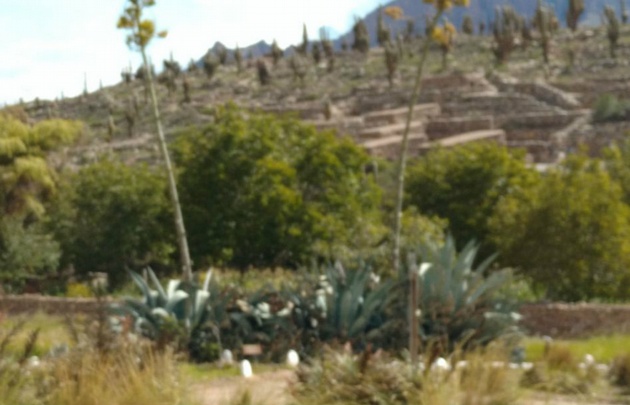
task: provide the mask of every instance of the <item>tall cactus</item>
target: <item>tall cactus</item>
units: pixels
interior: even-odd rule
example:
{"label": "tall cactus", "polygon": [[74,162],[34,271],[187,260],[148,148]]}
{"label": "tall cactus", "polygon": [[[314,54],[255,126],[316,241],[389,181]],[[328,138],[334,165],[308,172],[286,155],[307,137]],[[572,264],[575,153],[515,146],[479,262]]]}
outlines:
{"label": "tall cactus", "polygon": [[352,48],[360,53],[367,54],[369,50],[369,33],[364,21],[360,19],[357,19],[353,28],[354,40]]}
{"label": "tall cactus", "polygon": [[616,56],[616,51],[618,43],[620,32],[620,22],[613,8],[609,6],[605,6],[604,10],[604,14],[606,22],[607,30],[607,35],[610,47],[610,56],[615,59]]}
{"label": "tall cactus", "polygon": [[384,54],[385,62],[386,67],[388,76],[388,80],[390,88],[394,86],[394,79],[396,72],[398,68],[399,58],[399,54],[392,44],[386,44],[384,50],[385,50]]}
{"label": "tall cactus", "polygon": [[569,0],[569,8],[566,17],[567,21],[567,26],[574,32],[576,31],[578,26],[578,22],[585,8],[584,4],[584,0]]}
{"label": "tall cactus", "polygon": [[377,21],[377,41],[382,48],[391,43],[391,31],[387,26],[384,21],[384,17],[382,7],[379,7]]}
{"label": "tall cactus", "polygon": [[519,16],[511,6],[500,6],[495,9],[496,16],[493,31],[494,41],[493,52],[499,65],[505,64],[516,47],[516,40],[519,33],[520,24],[519,20]]}
{"label": "tall cactus", "polygon": [[553,10],[543,4],[542,0],[538,0],[534,21],[535,23],[535,27],[539,33],[539,41],[543,53],[543,57],[545,64],[549,64],[549,52],[550,54],[552,35],[557,29],[558,22],[553,12]]}
{"label": "tall cactus", "polygon": [[308,52],[308,48],[309,40],[306,24],[303,24],[303,36],[302,43],[296,48],[297,52],[303,56],[307,56]]}
{"label": "tall cactus", "polygon": [[626,7],[626,1],[624,0],[620,0],[620,9],[621,13],[622,21],[624,25],[627,24],[629,16]]}
{"label": "tall cactus", "polygon": [[237,68],[237,73],[239,74],[242,72],[243,68],[243,56],[239,46],[237,43],[234,53],[234,58]]}
{"label": "tall cactus", "polygon": [[284,56],[284,52],[282,50],[279,46],[276,40],[274,38],[274,40],[271,47],[271,54],[273,61],[274,69],[278,64],[280,60]]}
{"label": "tall cactus", "polygon": [[473,35],[474,33],[474,24],[472,18],[469,14],[466,14],[463,19],[462,24],[461,30],[464,34],[469,35]]}

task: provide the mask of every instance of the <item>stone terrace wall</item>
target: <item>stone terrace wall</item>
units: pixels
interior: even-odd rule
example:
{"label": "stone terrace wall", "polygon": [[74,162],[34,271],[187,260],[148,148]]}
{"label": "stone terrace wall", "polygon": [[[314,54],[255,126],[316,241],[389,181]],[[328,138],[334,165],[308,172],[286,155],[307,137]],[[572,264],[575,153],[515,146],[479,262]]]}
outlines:
{"label": "stone terrace wall", "polygon": [[529,304],[522,306],[520,312],[523,316],[522,325],[529,334],[536,335],[546,335],[556,338],[582,338],[596,335],[616,333],[630,333],[630,305],[579,304],[548,303],[550,304]]}
{"label": "stone terrace wall", "polygon": [[97,312],[100,304],[95,299],[87,298],[67,298],[49,297],[37,295],[22,295],[18,296],[10,295],[0,295],[0,314],[4,313],[13,315],[18,314],[25,314],[39,312],[55,315],[75,314],[79,313],[90,314]]}
{"label": "stone terrace wall", "polygon": [[[556,338],[578,338],[611,333],[630,333],[630,305],[578,304],[548,303],[550,304],[526,304],[521,307],[520,312],[523,316],[521,324],[530,335],[546,335]],[[31,295],[15,296],[0,296],[0,312],[11,315],[38,312],[42,312],[54,315],[58,315],[82,313],[88,314],[96,312],[99,304],[93,299],[71,299]]]}

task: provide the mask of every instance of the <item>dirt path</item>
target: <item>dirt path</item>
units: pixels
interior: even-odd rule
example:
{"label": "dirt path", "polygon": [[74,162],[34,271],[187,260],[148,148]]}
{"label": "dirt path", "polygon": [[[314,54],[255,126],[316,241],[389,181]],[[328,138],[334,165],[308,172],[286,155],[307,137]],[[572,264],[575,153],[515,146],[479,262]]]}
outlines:
{"label": "dirt path", "polygon": [[263,405],[287,405],[290,399],[287,390],[290,383],[295,377],[294,372],[287,370],[280,370],[257,375],[247,379],[240,377],[225,378],[214,380],[208,383],[198,383],[193,388],[202,405],[229,405],[232,403],[237,403],[239,397],[247,391],[251,393],[252,403]]}

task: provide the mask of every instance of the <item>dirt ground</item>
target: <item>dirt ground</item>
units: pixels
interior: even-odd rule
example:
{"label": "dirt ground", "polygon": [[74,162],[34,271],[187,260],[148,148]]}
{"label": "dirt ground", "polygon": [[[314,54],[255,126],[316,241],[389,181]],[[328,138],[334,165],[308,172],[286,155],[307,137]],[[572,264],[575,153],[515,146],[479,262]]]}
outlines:
{"label": "dirt ground", "polygon": [[228,405],[237,401],[240,396],[249,391],[252,398],[252,403],[263,405],[288,405],[290,397],[287,392],[288,387],[290,383],[295,377],[294,373],[289,370],[280,370],[259,375],[255,375],[247,379],[240,377],[223,378],[206,383],[198,383],[194,388],[200,401],[201,405]]}
{"label": "dirt ground", "polygon": [[[201,405],[226,405],[237,404],[239,399],[247,390],[251,393],[252,403],[259,405],[287,405],[291,402],[288,389],[295,376],[291,370],[280,370],[253,376],[247,380],[241,377],[233,377],[214,380],[208,383],[199,382],[194,388]],[[617,405],[625,403],[606,398],[595,398],[587,396],[569,396],[539,393],[534,393],[518,401],[522,405]]]}

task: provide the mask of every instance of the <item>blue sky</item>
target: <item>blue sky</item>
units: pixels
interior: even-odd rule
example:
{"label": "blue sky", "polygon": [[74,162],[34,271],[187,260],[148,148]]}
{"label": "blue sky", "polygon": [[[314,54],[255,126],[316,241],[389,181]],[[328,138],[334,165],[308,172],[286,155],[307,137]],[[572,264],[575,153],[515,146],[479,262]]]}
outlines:
{"label": "blue sky", "polygon": [[[121,69],[130,63],[136,68],[140,59],[126,47],[123,32],[116,29],[115,24],[125,4],[125,0],[0,0],[0,94],[0,104],[17,102],[21,98],[26,101],[36,98],[52,99],[61,95],[74,96],[82,91],[85,74],[89,91],[97,89],[101,80],[105,86],[119,81]],[[149,50],[152,59],[159,64],[173,52],[174,58],[184,65],[192,58],[198,58],[218,40],[231,47],[237,45],[246,46],[261,39],[269,41],[276,39],[282,47],[301,41],[303,22],[307,24],[311,37],[316,37],[320,26],[328,26],[332,34],[345,32],[351,25],[355,15],[362,16],[384,1],[372,0],[158,0],[150,15],[155,20],[159,29],[168,29],[169,36],[152,44]]]}

